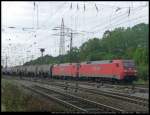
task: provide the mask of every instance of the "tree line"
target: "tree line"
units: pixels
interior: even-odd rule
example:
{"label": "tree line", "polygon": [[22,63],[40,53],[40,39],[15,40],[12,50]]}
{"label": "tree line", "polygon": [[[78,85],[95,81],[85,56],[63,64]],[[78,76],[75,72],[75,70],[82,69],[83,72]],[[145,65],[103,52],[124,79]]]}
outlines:
{"label": "tree line", "polygon": [[102,38],[92,38],[90,39],[86,42],[82,44],[79,48],[75,47],[72,48],[72,50],[67,52],[67,54],[60,56],[55,57],[48,55],[47,55],[42,58],[40,57],[35,60],[33,60],[24,64],[24,65],[37,64],[51,64],[62,63],[66,63],[71,62],[69,63],[78,62],[88,61],[103,60],[122,59],[132,59],[135,61],[138,71],[138,75],[141,79],[146,80],[148,80],[149,76],[148,67],[149,59],[148,50],[148,24],[142,23],[141,23],[131,27],[124,28],[124,27],[117,28],[111,31],[108,30],[104,32]]}

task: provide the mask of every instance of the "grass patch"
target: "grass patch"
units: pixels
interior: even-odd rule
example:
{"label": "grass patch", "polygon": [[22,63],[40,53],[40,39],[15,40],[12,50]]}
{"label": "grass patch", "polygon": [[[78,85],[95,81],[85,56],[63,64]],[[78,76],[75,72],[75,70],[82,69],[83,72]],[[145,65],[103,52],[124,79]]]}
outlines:
{"label": "grass patch", "polygon": [[51,100],[45,98],[41,98],[41,97],[36,95],[32,93],[27,93],[27,92],[22,89],[24,88],[18,87],[20,86],[15,84],[17,83],[12,80],[6,80],[2,79],[2,95],[1,99],[2,111],[11,112],[19,112],[21,111],[25,112],[30,111],[37,111],[44,112],[42,111],[55,112],[64,112],[68,111],[67,108],[65,108],[56,103]]}
{"label": "grass patch", "polygon": [[146,81],[142,79],[137,79],[139,80],[132,82],[135,84],[139,84],[148,85],[149,84],[149,80],[146,80]]}

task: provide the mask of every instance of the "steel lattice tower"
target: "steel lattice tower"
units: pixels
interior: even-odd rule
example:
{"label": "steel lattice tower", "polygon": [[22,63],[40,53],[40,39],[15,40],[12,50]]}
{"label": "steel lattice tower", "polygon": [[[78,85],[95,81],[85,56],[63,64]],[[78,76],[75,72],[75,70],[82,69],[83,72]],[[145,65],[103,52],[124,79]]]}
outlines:
{"label": "steel lattice tower", "polygon": [[64,55],[65,53],[65,39],[64,26],[64,21],[62,17],[62,19],[60,31],[60,40],[59,51],[59,55]]}

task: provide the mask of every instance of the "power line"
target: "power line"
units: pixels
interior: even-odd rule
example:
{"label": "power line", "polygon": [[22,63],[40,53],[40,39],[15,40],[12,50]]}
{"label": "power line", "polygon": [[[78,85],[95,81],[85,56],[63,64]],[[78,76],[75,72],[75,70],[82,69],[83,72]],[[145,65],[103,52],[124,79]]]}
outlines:
{"label": "power line", "polygon": [[[115,16],[114,18],[116,18],[113,20],[111,21],[116,21],[115,23],[118,22],[118,20]],[[93,32],[97,31],[96,29],[95,31],[91,31]],[[97,26],[99,27],[98,24]],[[101,25],[100,27],[102,28]],[[91,30],[93,29],[92,27]],[[117,21],[116,20],[114,20],[117,19]],[[141,10],[140,9],[140,11],[141,11]],[[122,16],[122,18],[123,18],[123,17]],[[122,21],[122,20],[121,19],[121,21]],[[103,21],[103,23],[104,23],[104,22]],[[102,24],[102,23],[101,22],[101,24]],[[100,24],[99,23],[99,25],[100,25]],[[104,27],[104,24],[103,25]],[[108,24],[108,26],[109,26],[109,25]],[[105,25],[105,27],[106,27],[106,26]],[[98,30],[99,30],[99,29],[98,28]]]}
{"label": "power line", "polygon": [[[130,19],[131,22],[132,21],[140,19],[147,17],[144,15],[141,15],[145,17],[142,17],[141,16],[134,18]],[[114,24],[116,24],[111,26],[116,26],[127,23],[129,20],[124,20],[126,21],[124,21],[120,23],[116,23],[118,24],[114,23]],[[93,32],[94,33],[96,34],[97,33],[101,31],[101,30],[105,30],[107,27],[107,26],[103,28],[102,28],[97,31]],[[133,19],[134,19],[135,20],[133,20]],[[91,33],[92,33],[92,32],[91,31]]]}
{"label": "power line", "polygon": [[[117,26],[123,24],[124,24],[124,22],[127,23],[125,22],[131,21],[135,21],[132,19],[128,20],[125,20],[125,21],[120,23],[113,26]],[[137,18],[133,18],[136,20],[141,19],[147,17],[147,16],[142,17],[140,16]]]}
{"label": "power line", "polygon": [[[97,5],[106,6],[106,7],[115,8],[119,8],[117,7],[124,9],[128,9],[130,7],[126,6],[127,7],[121,6],[111,5],[101,4],[97,3]],[[149,5],[146,4],[144,5],[140,5],[137,7],[144,7]]]}
{"label": "power line", "polygon": [[[112,18],[111,20],[114,21],[119,19],[120,21],[120,18],[123,18],[125,16],[126,18],[126,14],[128,13],[124,12],[120,15]],[[100,27],[105,24],[103,23],[108,21],[106,21],[106,20],[102,22],[100,23],[102,24],[99,24],[89,29],[93,30],[91,29],[98,27],[100,26],[98,25],[102,25]],[[135,10],[140,10],[141,12],[141,7],[138,7],[132,10],[133,13]],[[122,17],[120,16],[124,16]],[[119,18],[118,19],[118,17],[119,17]],[[118,22],[118,21],[117,20],[117,22]]]}
{"label": "power line", "polygon": [[[94,31],[94,33],[98,33],[99,31],[101,31],[101,30],[105,30],[107,26],[96,31]],[[120,24],[124,24],[122,22],[118,24],[115,23],[116,25],[113,25],[113,26],[120,25]],[[138,18],[134,18],[129,20],[138,19],[138,18],[141,18],[141,16],[138,17]],[[123,22],[128,22],[128,20],[125,20]],[[144,15],[146,17],[146,16]],[[98,32],[97,32],[98,31]]]}

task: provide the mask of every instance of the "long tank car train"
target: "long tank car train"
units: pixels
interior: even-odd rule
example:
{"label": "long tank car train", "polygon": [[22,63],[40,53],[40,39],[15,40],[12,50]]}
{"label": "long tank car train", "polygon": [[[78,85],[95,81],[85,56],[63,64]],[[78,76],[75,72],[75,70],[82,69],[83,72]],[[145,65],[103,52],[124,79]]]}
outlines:
{"label": "long tank car train", "polygon": [[91,61],[79,63],[72,63],[56,64],[52,65],[48,64],[44,65],[27,65],[11,67],[2,69],[3,74],[14,75],[19,76],[38,77],[47,77],[51,78],[52,77],[64,79],[77,79],[75,78],[81,79],[100,80],[105,81],[109,80],[110,81],[124,81],[131,82],[137,79],[137,71],[133,60],[104,60],[102,61]]}

